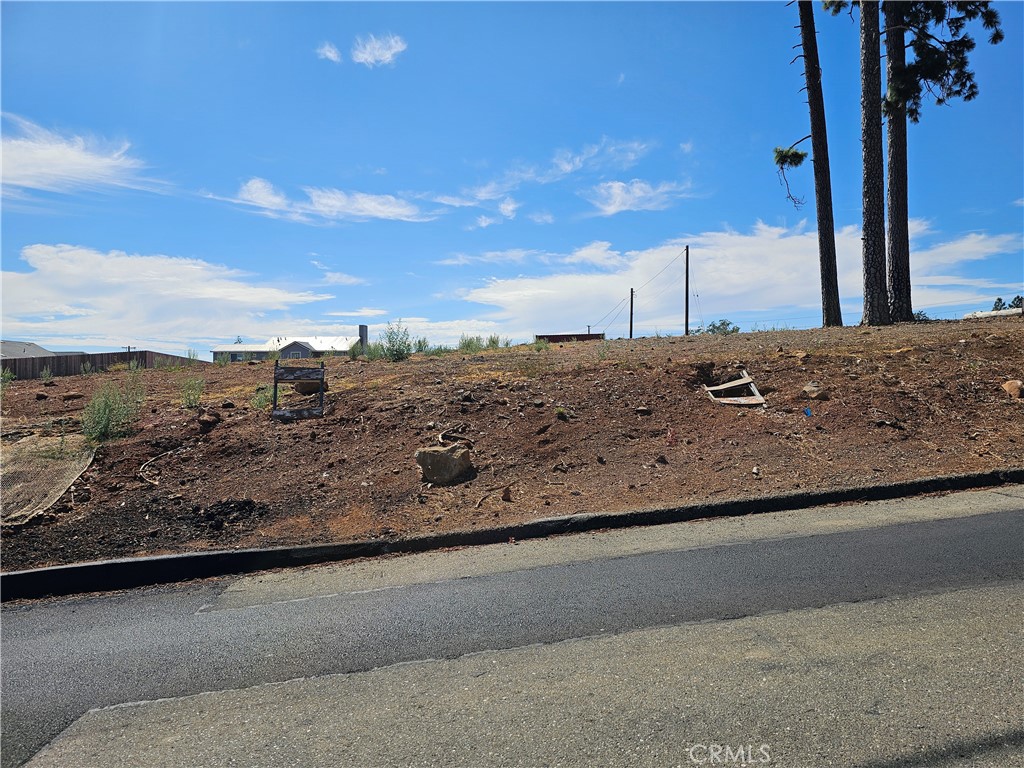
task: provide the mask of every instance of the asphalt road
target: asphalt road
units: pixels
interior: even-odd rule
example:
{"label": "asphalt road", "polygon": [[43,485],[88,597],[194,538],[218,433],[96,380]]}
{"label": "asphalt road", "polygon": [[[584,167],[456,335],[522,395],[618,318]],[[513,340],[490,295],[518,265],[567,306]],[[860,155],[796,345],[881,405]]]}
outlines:
{"label": "asphalt road", "polygon": [[312,569],[262,578],[233,579],[114,595],[44,601],[2,609],[2,766],[18,766],[90,709],[339,673],[353,673],[423,659],[459,659],[467,654],[606,635],[811,609],[853,602],[1016,584],[1023,578],[1024,505],[1020,488],[1005,493],[984,492],[898,504],[887,503],[603,534],[465,553],[438,553],[339,568]]}

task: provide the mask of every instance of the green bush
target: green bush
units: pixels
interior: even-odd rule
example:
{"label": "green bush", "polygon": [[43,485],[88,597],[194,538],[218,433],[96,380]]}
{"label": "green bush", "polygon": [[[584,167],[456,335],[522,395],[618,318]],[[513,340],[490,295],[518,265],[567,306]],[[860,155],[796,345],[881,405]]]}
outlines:
{"label": "green bush", "polygon": [[502,345],[502,340],[499,335],[493,334],[488,336],[486,345],[488,349],[499,349]]}
{"label": "green bush", "polygon": [[138,374],[130,373],[124,387],[118,387],[112,383],[106,383],[93,397],[84,409],[81,422],[83,434],[92,441],[99,442],[131,434],[139,417],[144,399],[144,391]]}
{"label": "green bush", "polygon": [[475,354],[481,351],[484,347],[484,342],[481,336],[471,336],[464,334],[459,339],[458,350],[463,353]]}
{"label": "green bush", "polygon": [[420,353],[426,353],[430,348],[429,340],[425,337],[421,337],[416,340],[415,345],[415,352]]}
{"label": "green bush", "polygon": [[7,391],[10,384],[16,377],[13,371],[4,367],[0,376],[0,397],[6,396]]}
{"label": "green bush", "polygon": [[723,319],[709,324],[701,331],[697,333],[705,333],[713,335],[729,335],[739,332],[739,327],[727,319]]}
{"label": "green bush", "polygon": [[424,351],[427,356],[438,357],[452,352],[453,349],[444,345],[436,345],[438,346],[431,347]]}
{"label": "green bush", "polygon": [[545,339],[537,339],[534,343],[534,349],[539,352],[547,350],[550,348],[550,343]]}
{"label": "green bush", "polygon": [[257,388],[256,393],[250,401],[251,407],[257,410],[261,410],[265,409],[273,403],[273,395],[271,390],[268,386],[264,385]]}
{"label": "green bush", "polygon": [[40,377],[43,382],[47,382],[52,381],[53,377],[51,370],[49,366],[45,366],[41,372]]}
{"label": "green bush", "polygon": [[413,348],[408,329],[399,321],[395,323],[389,322],[380,335],[380,343],[383,353],[383,357],[392,362],[399,362],[405,360],[412,354]]}
{"label": "green bush", "polygon": [[205,387],[205,380],[198,377],[188,377],[182,383],[180,389],[181,400],[183,408],[195,408],[199,407]]}

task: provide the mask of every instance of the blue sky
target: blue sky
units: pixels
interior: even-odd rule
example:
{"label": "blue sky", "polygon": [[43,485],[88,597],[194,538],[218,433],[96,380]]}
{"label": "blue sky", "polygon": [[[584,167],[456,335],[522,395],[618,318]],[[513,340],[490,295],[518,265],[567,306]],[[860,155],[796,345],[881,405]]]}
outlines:
{"label": "blue sky", "polygon": [[[811,164],[790,174],[793,191],[808,201],[799,211],[786,200],[770,152],[809,133],[801,63],[795,62],[797,10],[782,3],[2,3],[3,198],[2,202],[3,336],[61,349],[114,349],[127,345],[176,353],[280,335],[349,335],[366,322],[373,336],[396,319],[433,343],[456,343],[462,334],[494,334],[524,342],[537,333],[605,331],[611,338],[628,334],[628,290],[636,288],[635,334],[680,334],[683,324],[682,249],[691,246],[691,324],[727,317],[747,329],[821,324]],[[972,58],[981,93],[974,102],[925,107],[922,122],[908,128],[914,304],[934,317],[955,317],[1024,291],[1024,3],[997,3],[1007,40],[995,47],[980,39]],[[817,12],[829,135],[842,303],[848,325],[861,319],[858,23]]]}

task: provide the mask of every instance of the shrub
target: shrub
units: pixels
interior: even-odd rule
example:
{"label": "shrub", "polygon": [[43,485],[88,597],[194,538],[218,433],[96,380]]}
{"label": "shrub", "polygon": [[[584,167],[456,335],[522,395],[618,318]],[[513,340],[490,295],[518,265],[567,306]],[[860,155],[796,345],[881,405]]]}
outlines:
{"label": "shrub", "polygon": [[257,388],[254,396],[250,401],[251,407],[258,410],[266,409],[273,401],[273,397],[271,389],[264,385]]}
{"label": "shrub", "polygon": [[80,364],[80,373],[83,375],[88,375],[94,373],[95,371],[90,362],[87,361]]}
{"label": "shrub", "polygon": [[727,319],[723,319],[709,324],[700,332],[715,335],[729,335],[739,332],[739,327]]}
{"label": "shrub", "polygon": [[383,359],[386,357],[384,344],[380,342],[371,342],[367,344],[363,353],[367,360],[374,361]]}
{"label": "shrub", "polygon": [[0,374],[0,397],[6,396],[7,391],[10,384],[16,377],[13,371],[7,368],[3,368]]}
{"label": "shrub", "polygon": [[550,348],[550,343],[545,339],[537,339],[534,343],[534,349],[539,352],[547,350]]}
{"label": "shrub", "polygon": [[184,408],[195,408],[199,407],[205,387],[205,380],[198,377],[188,377],[182,383],[180,389],[181,402]]}
{"label": "shrub", "polygon": [[425,337],[421,337],[416,340],[415,345],[415,352],[420,353],[426,353],[430,348],[429,340]]}
{"label": "shrub", "polygon": [[499,349],[502,345],[502,341],[499,335],[493,334],[488,336],[486,345],[488,349]]}
{"label": "shrub", "polygon": [[399,362],[405,360],[412,354],[413,348],[408,329],[399,320],[395,323],[389,322],[380,335],[380,343],[383,353],[383,357],[392,362]]}
{"label": "shrub", "polygon": [[433,347],[428,348],[425,352],[425,355],[437,357],[453,352],[453,349],[444,345],[438,345]]}
{"label": "shrub", "polygon": [[81,421],[83,434],[92,441],[99,442],[127,435],[131,433],[139,416],[144,398],[144,390],[137,374],[130,374],[124,387],[120,388],[112,383],[105,384],[93,397],[84,409]]}
{"label": "shrub", "polygon": [[465,353],[474,354],[480,352],[484,347],[484,343],[482,337],[478,336],[471,336],[464,334],[459,338],[458,351]]}
{"label": "shrub", "polygon": [[47,382],[52,381],[53,377],[51,370],[49,366],[45,366],[41,372],[40,377],[43,382]]}

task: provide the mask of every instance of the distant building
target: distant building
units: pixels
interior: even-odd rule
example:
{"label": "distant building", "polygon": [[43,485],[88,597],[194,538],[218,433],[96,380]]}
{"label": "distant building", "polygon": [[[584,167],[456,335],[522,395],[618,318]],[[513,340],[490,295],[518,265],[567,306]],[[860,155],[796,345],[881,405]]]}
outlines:
{"label": "distant building", "polygon": [[5,359],[35,358],[40,357],[55,357],[56,353],[48,350],[36,344],[31,342],[0,340],[0,358]]}
{"label": "distant building", "polygon": [[277,352],[281,360],[294,359],[317,358],[332,354],[347,354],[351,348],[365,341],[365,326],[360,326],[361,336],[307,337],[275,337],[262,344],[248,344],[236,343],[217,346],[211,350],[214,361],[237,362],[252,360],[264,360]]}

